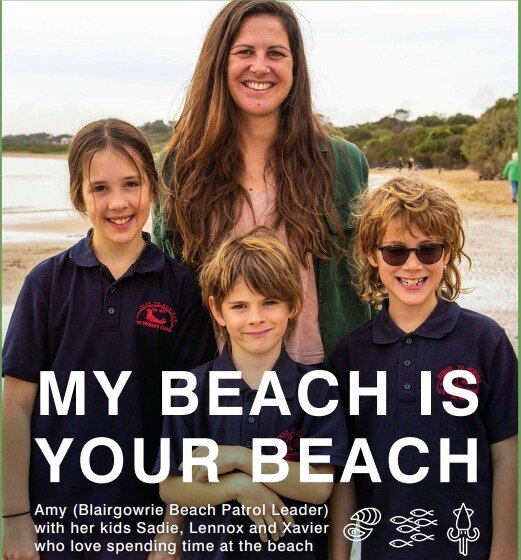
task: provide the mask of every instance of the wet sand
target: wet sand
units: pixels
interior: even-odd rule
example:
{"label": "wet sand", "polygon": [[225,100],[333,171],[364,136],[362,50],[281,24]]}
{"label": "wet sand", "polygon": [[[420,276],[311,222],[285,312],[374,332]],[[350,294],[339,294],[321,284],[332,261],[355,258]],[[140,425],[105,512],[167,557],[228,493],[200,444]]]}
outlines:
{"label": "wet sand", "polygon": [[[35,265],[49,257],[67,249],[86,231],[87,223],[80,215],[69,216],[62,212],[62,217],[45,218],[45,215],[35,217],[31,212],[30,221],[22,214],[16,214],[16,220],[11,223],[12,215],[4,217],[3,230],[3,238],[13,239],[3,243],[3,260],[2,264],[3,280],[2,298],[3,305],[14,304],[18,293],[26,275]],[[27,235],[19,235],[20,241],[16,241],[17,237],[14,233]]]}

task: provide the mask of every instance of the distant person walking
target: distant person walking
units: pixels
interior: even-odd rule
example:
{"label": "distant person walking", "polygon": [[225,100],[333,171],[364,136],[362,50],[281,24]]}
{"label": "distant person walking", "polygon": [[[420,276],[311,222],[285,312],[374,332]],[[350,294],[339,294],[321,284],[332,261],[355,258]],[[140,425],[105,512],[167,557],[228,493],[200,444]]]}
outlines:
{"label": "distant person walking", "polygon": [[502,174],[507,178],[510,183],[512,194],[512,202],[517,204],[518,186],[518,179],[519,175],[518,166],[518,152],[512,152],[512,158],[506,165],[504,169]]}
{"label": "distant person walking", "polygon": [[411,171],[413,170],[414,166],[414,159],[411,155],[408,160],[407,166],[408,164],[408,170]]}
{"label": "distant person walking", "polygon": [[398,161],[398,166],[399,172],[401,172],[404,166],[403,156],[399,156]]}

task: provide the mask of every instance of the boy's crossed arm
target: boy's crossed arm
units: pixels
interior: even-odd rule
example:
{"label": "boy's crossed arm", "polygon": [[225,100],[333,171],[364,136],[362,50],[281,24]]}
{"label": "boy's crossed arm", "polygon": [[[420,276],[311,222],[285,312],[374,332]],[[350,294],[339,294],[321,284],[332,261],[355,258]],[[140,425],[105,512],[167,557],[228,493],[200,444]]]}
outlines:
{"label": "boy's crossed arm", "polygon": [[[215,462],[219,476],[219,483],[209,483],[206,467],[194,466],[192,470],[192,482],[183,482],[182,476],[169,476],[160,486],[161,497],[167,503],[173,503],[183,506],[196,506],[218,505],[234,500],[247,507],[247,514],[257,526],[275,524],[278,532],[270,534],[275,541],[285,532],[283,522],[293,523],[293,516],[283,511],[284,504],[278,495],[310,503],[322,503],[326,501],[332,489],[333,482],[300,482],[300,466],[298,462],[288,461],[288,475],[281,482],[252,482],[252,451],[242,446],[233,446],[221,445]],[[322,465],[317,467],[310,467],[310,474],[333,474],[334,466]],[[266,463],[263,474],[273,474],[278,471],[276,464]],[[204,447],[200,447],[193,451],[193,456],[206,456],[208,450]],[[267,533],[259,532],[260,539],[267,542]],[[260,515],[255,514],[255,508],[264,512]]]}
{"label": "boy's crossed arm", "polygon": [[[168,504],[172,503],[182,506],[188,506],[201,507],[211,505],[219,505],[234,500],[247,507],[247,513],[251,520],[258,526],[271,525],[275,524],[277,531],[271,535],[275,541],[284,533],[283,521],[287,523],[293,523],[292,516],[281,511],[285,504],[274,491],[260,483],[254,483],[250,475],[242,472],[235,472],[221,475],[218,483],[209,483],[194,479],[190,482],[183,482],[182,476],[170,476],[160,484],[160,496]],[[267,535],[263,532],[259,532],[260,539],[267,542]],[[259,515],[254,512],[258,508],[264,513]]]}
{"label": "boy's crossed arm", "polygon": [[[263,484],[278,494],[292,499],[315,504],[323,504],[329,497],[333,487],[332,476],[330,481],[305,482],[300,480],[300,462],[286,461],[288,466],[288,474],[283,480],[276,482],[263,482]],[[218,455],[214,462],[217,468],[218,475],[240,470],[251,477],[253,472],[252,451],[244,446],[236,445],[218,445]],[[309,475],[333,475],[335,468],[331,465],[321,465],[319,466],[310,466]],[[208,481],[208,472],[205,466],[196,465],[192,469],[192,479],[198,481]],[[275,463],[267,462],[263,465],[263,474],[276,474],[279,468]],[[191,454],[195,457],[207,455],[207,447],[199,447]]]}

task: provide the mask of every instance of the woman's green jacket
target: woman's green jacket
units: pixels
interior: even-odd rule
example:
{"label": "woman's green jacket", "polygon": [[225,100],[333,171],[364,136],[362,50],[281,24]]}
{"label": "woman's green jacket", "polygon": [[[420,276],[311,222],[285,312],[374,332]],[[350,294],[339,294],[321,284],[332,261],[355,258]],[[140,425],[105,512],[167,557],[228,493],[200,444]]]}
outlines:
{"label": "woman's green jacket", "polygon": [[[333,257],[327,261],[314,260],[318,298],[319,316],[319,326],[326,357],[325,362],[326,367],[334,346],[343,335],[371,317],[371,307],[360,301],[353,285],[349,268],[345,257],[339,260]],[[324,147],[324,152],[332,148],[335,168],[334,202],[343,225],[348,243],[352,236],[351,219],[354,198],[368,185],[368,165],[365,156],[355,145],[337,137],[330,137],[331,145]],[[152,241],[173,257],[179,258],[174,252],[167,233],[164,214],[155,212],[153,218],[153,230]],[[164,178],[165,184],[169,184],[169,171],[168,166]],[[330,227],[331,235],[335,235],[334,230]]]}

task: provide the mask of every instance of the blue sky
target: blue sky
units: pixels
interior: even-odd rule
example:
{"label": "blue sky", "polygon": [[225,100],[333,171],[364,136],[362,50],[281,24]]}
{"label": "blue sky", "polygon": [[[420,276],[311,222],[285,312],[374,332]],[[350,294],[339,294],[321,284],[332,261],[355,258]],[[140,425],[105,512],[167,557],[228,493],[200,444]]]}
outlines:
{"label": "blue sky", "polygon": [[[156,1],[4,1],[2,6],[3,50],[3,134],[39,132],[72,133],[89,120],[116,115],[137,125],[156,119],[171,120],[178,114],[206,29],[224,2]],[[410,110],[413,116],[437,113],[448,115],[461,112],[479,115],[500,97],[510,96],[517,91],[517,1],[312,1],[290,2],[299,14],[312,80],[315,109],[339,126],[375,120],[402,108]]]}

